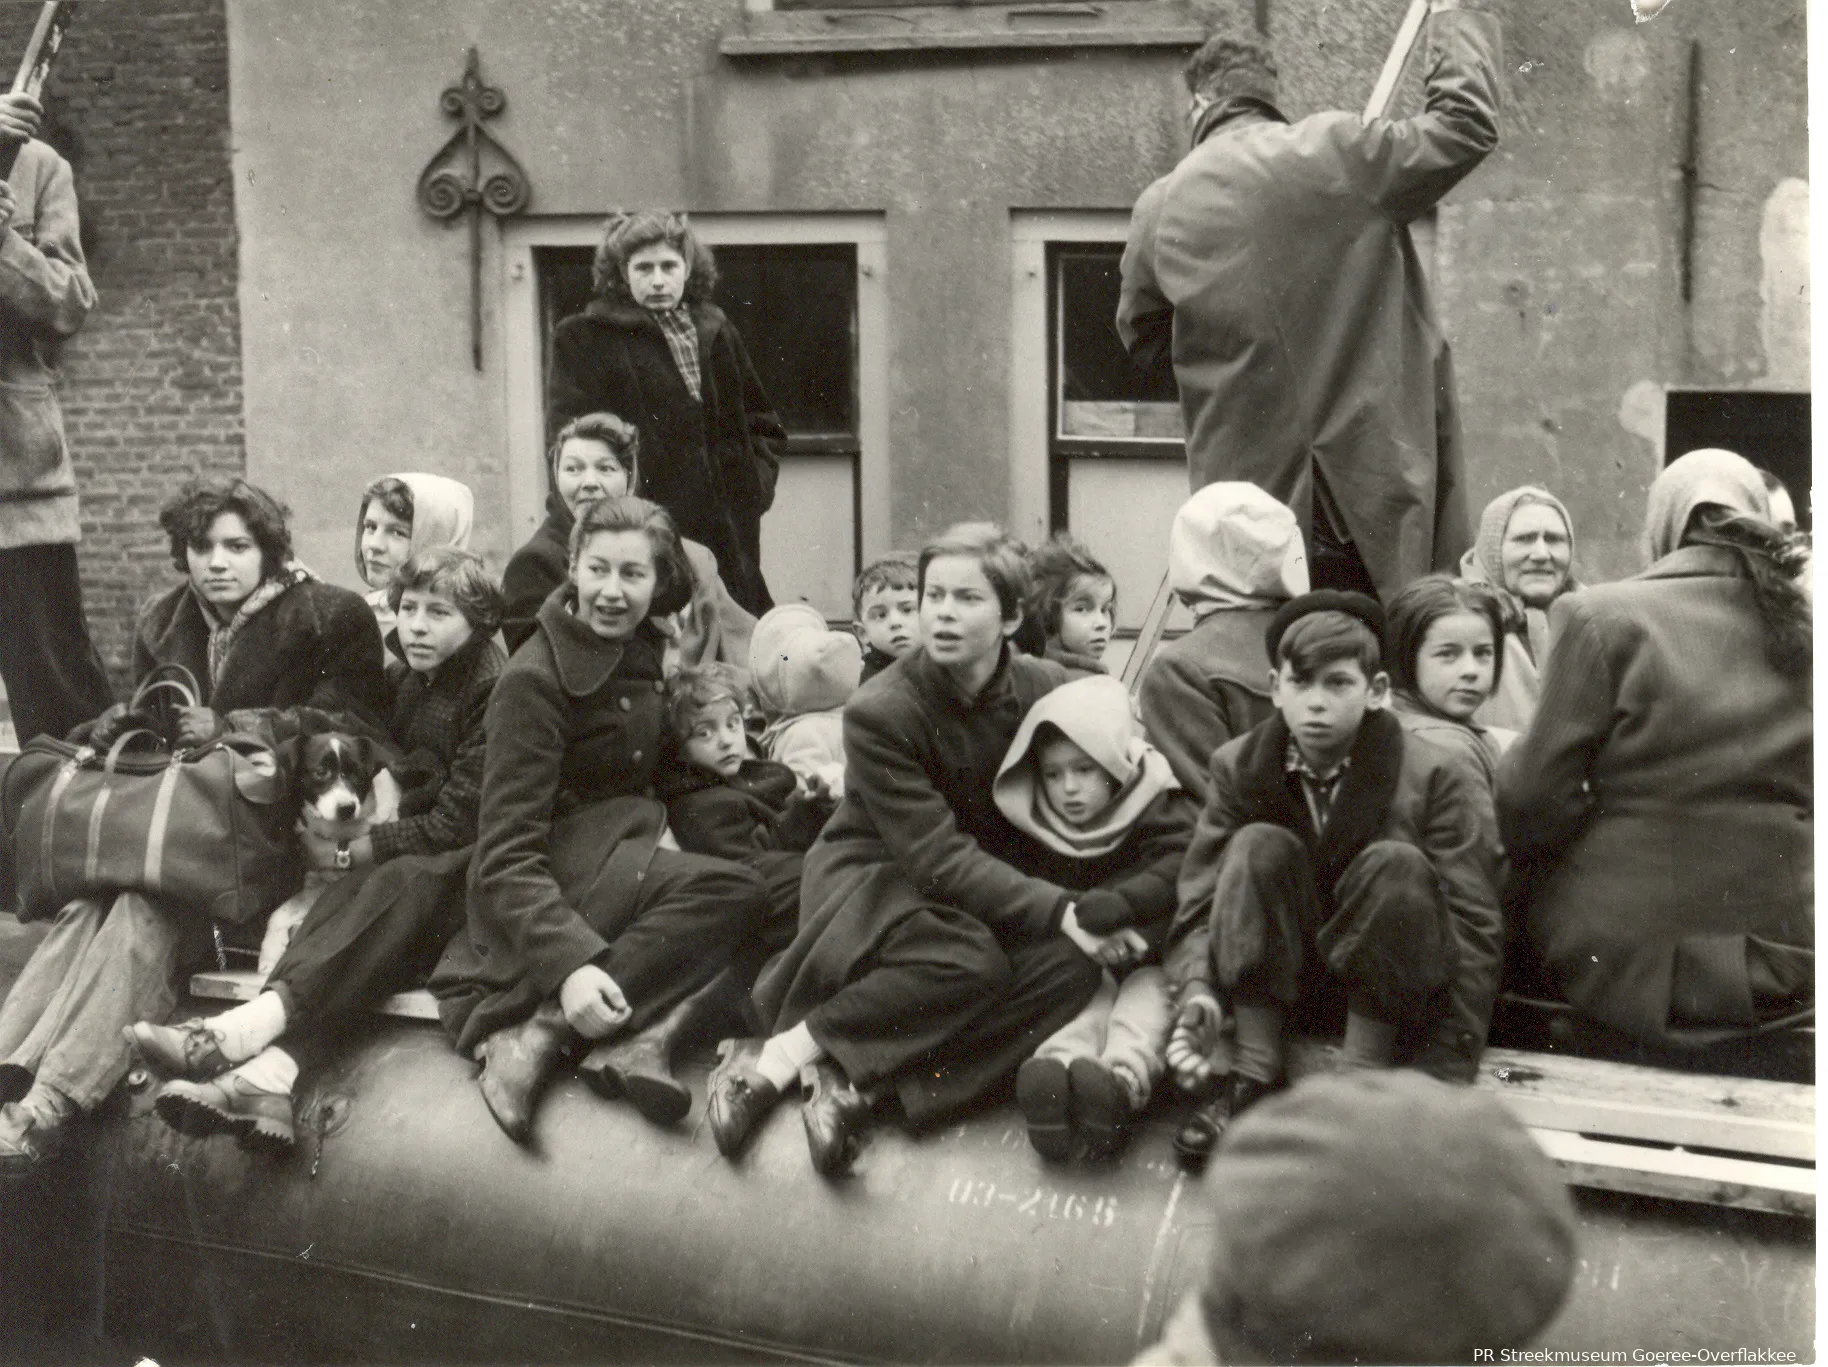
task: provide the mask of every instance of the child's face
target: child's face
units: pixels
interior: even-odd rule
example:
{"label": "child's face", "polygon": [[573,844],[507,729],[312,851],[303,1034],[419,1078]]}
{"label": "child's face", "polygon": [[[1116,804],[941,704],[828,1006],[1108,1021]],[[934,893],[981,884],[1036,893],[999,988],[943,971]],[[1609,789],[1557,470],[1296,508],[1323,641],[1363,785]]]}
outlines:
{"label": "child's face", "polygon": [[686,736],[681,747],[683,755],[691,764],[725,778],[735,777],[747,756],[747,740],[740,711],[735,702],[725,699],[707,706],[692,716]]}
{"label": "child's face", "polygon": [[1320,666],[1308,680],[1298,680],[1288,662],[1281,662],[1272,678],[1272,699],[1309,764],[1328,770],[1348,754],[1366,713],[1384,706],[1388,693],[1388,678],[1381,670],[1368,680],[1357,659],[1337,659]]}
{"label": "child's face", "polygon": [[1049,807],[1069,825],[1082,828],[1107,807],[1116,793],[1118,785],[1114,777],[1077,744],[1064,736],[1054,736],[1037,747],[1037,763],[1043,795]]}
{"label": "child's face", "polygon": [[370,499],[363,509],[359,533],[359,545],[364,578],[373,589],[385,587],[393,574],[409,557],[411,549],[412,523],[395,517],[379,499]]}
{"label": "child's face", "polygon": [[1490,622],[1480,614],[1462,611],[1442,616],[1428,627],[1419,646],[1415,663],[1417,688],[1424,700],[1440,712],[1461,722],[1467,722],[1489,696],[1493,687],[1496,653]]}
{"label": "child's face", "polygon": [[428,589],[410,589],[402,593],[396,616],[396,624],[402,653],[410,669],[422,673],[434,670],[471,640],[475,630],[448,594]]}
{"label": "child's face", "polygon": [[592,438],[572,437],[563,444],[555,461],[554,476],[555,487],[567,509],[575,513],[581,504],[607,497],[621,497],[629,492],[628,471],[615,451],[605,442]]}
{"label": "child's face", "polygon": [[1115,584],[1105,577],[1082,576],[1071,584],[1061,603],[1058,641],[1065,650],[1095,658],[1101,658],[1114,630],[1114,610]]}
{"label": "child's face", "polygon": [[914,588],[877,587],[868,590],[862,595],[860,615],[861,634],[865,645],[898,659],[915,644],[919,618],[919,596]]}

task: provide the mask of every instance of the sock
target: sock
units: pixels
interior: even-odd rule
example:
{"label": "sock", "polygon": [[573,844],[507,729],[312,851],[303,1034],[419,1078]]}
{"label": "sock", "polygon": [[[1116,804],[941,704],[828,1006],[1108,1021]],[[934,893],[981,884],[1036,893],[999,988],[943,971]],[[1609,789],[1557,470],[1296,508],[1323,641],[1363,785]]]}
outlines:
{"label": "sock", "polygon": [[787,1032],[771,1037],[765,1044],[756,1063],[756,1070],[780,1091],[785,1091],[798,1080],[802,1068],[824,1057],[825,1052],[812,1037],[803,1021]]}
{"label": "sock", "polygon": [[289,1095],[296,1081],[298,1066],[290,1054],[276,1046],[268,1046],[232,1071],[252,1089],[272,1094]]}
{"label": "sock", "polygon": [[1237,1024],[1233,1067],[1235,1072],[1262,1083],[1274,1083],[1283,1071],[1283,1010],[1278,1004],[1233,999],[1232,1008]]}
{"label": "sock", "polygon": [[223,1055],[232,1064],[238,1064],[254,1057],[280,1037],[286,1029],[287,1017],[282,998],[276,992],[264,991],[254,999],[208,1020],[206,1025],[218,1038]]}
{"label": "sock", "polygon": [[1395,1057],[1398,1026],[1354,1009],[1348,1009],[1341,1059],[1342,1066],[1349,1069],[1382,1069],[1392,1067]]}

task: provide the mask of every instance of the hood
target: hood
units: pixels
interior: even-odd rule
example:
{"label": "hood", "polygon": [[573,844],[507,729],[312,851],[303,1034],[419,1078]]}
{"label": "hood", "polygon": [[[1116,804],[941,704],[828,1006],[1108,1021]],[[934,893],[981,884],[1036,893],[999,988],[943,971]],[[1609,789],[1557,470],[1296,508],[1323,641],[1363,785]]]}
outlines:
{"label": "hood", "polygon": [[1218,481],[1197,491],[1177,510],[1170,534],[1169,573],[1171,587],[1199,618],[1218,610],[1271,609],[1310,590],[1305,546],[1293,511],[1251,483]]}
{"label": "hood", "polygon": [[1643,546],[1647,560],[1653,563],[1678,550],[1694,510],[1704,505],[1717,505],[1770,523],[1771,517],[1769,498],[1757,469],[1743,457],[1724,449],[1710,448],[1689,452],[1667,466],[1650,487]]}
{"label": "hood", "polygon": [[776,718],[843,707],[859,684],[862,668],[862,649],[851,633],[832,630],[818,611],[805,604],[785,604],[772,608],[757,621],[749,649],[749,666],[758,703],[769,717]]}
{"label": "hood", "polygon": [[[1165,757],[1147,741],[1133,713],[1127,689],[1115,677],[1093,676],[1068,682],[1037,700],[1021,723],[993,784],[993,800],[1012,824],[1055,851],[1075,858],[1092,858],[1115,850],[1127,837],[1142,813],[1162,792],[1180,788]],[[1084,829],[1068,826],[1047,806],[1040,789],[1032,750],[1036,731],[1048,722],[1082,748],[1119,783],[1118,792],[1109,805]]]}
{"label": "hood", "polygon": [[[418,472],[401,472],[385,476],[403,482],[411,492],[413,500],[413,519],[409,554],[440,547],[467,549],[473,525],[474,509],[473,493],[467,485],[444,476]],[[362,516],[366,505],[358,510],[355,553],[359,579],[367,584],[360,548]]]}

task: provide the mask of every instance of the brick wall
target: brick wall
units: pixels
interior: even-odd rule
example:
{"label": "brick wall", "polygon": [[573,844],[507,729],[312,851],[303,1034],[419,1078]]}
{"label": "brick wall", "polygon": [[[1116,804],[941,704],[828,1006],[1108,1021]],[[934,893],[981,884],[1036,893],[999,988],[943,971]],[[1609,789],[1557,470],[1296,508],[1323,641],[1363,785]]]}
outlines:
{"label": "brick wall", "polygon": [[[135,0],[80,7],[47,90],[48,138],[72,160],[99,307],[65,353],[62,400],[81,493],[84,538],[80,551],[90,627],[118,685],[125,681],[137,605],[174,579],[156,519],[159,504],[191,474],[239,474],[245,469],[234,212],[229,149],[228,59],[224,0]],[[0,66],[13,70],[38,6],[0,3]]]}

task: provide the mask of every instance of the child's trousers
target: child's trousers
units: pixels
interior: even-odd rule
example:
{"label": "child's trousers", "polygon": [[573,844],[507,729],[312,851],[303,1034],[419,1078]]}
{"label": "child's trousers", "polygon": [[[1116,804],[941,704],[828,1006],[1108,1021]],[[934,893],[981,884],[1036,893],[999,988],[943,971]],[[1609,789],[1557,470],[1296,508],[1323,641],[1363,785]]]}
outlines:
{"label": "child's trousers", "polygon": [[1080,1057],[1093,1058],[1112,1068],[1122,1067],[1142,1085],[1142,1099],[1145,1103],[1165,1069],[1165,1050],[1171,1024],[1169,994],[1163,968],[1153,965],[1132,970],[1120,983],[1108,968],[1094,997],[1073,1020],[1049,1037],[1036,1051],[1036,1057],[1057,1059],[1065,1063]]}
{"label": "child's trousers", "polygon": [[1217,980],[1228,993],[1243,993],[1293,1009],[1318,968],[1344,985],[1351,1009],[1392,1024],[1410,1023],[1438,1001],[1456,966],[1457,952],[1447,909],[1426,856],[1415,846],[1395,841],[1373,841],[1348,863],[1328,899],[1323,899],[1315,879],[1313,854],[1299,835],[1279,825],[1252,822],[1235,832],[1222,857],[1212,903],[1211,940]]}

